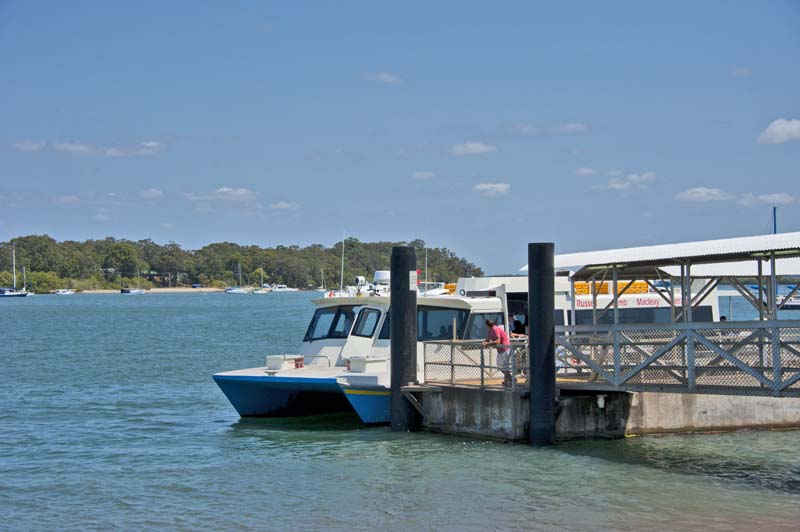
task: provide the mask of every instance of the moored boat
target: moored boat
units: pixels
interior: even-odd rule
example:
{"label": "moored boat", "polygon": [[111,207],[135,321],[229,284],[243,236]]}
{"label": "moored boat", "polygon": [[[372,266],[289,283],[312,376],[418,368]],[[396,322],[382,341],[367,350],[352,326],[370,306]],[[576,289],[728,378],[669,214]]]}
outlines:
{"label": "moored boat", "polygon": [[12,255],[13,287],[0,287],[0,297],[4,298],[15,297],[26,297],[33,294],[27,290],[23,282],[23,289],[18,289],[16,284],[17,280],[16,273],[16,259],[15,250],[12,246]]}
{"label": "moored boat", "polygon": [[234,294],[232,295],[241,294],[247,294],[250,292],[242,286],[242,280],[241,265],[239,262],[238,267],[238,276],[239,284],[235,286],[226,287],[224,291],[225,294]]}
{"label": "moored boat", "polygon": [[124,295],[141,295],[146,294],[145,289],[137,288],[120,288],[120,293]]}
{"label": "moored boat", "polygon": [[[241,417],[274,417],[305,416],[345,410],[354,411],[364,423],[388,423],[390,414],[390,297],[365,295],[324,298],[312,301],[316,308],[297,353],[268,355],[264,366],[217,373],[212,377]],[[454,295],[417,296],[417,347],[416,376],[418,382],[425,382],[426,356],[449,361],[453,353],[447,345],[427,344],[421,342],[457,340],[478,342],[486,336],[486,320],[490,319],[510,332],[524,335],[528,319],[527,296],[527,277],[460,279]],[[607,323],[608,315],[599,319],[592,310],[592,298],[599,305],[608,305],[611,295],[579,295],[571,300],[569,282],[564,278],[556,278],[555,321],[557,325],[572,323]],[[624,322],[651,323],[670,321],[671,305],[658,293],[620,294],[619,316]],[[719,318],[716,297],[710,297],[695,309],[695,320],[713,321]],[[490,352],[487,365],[492,366]]]}
{"label": "moored boat", "polygon": [[271,288],[272,293],[273,292],[296,292],[300,290],[297,288],[291,288],[284,284],[273,284]]}

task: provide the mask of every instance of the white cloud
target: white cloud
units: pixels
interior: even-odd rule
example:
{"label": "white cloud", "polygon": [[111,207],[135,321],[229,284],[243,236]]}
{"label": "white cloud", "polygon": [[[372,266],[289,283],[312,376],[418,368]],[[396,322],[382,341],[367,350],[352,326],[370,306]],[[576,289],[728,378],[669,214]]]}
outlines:
{"label": "white cloud", "polygon": [[102,213],[98,213],[92,218],[96,221],[101,222],[105,222],[110,220],[110,217]]}
{"label": "white cloud", "polygon": [[19,151],[28,152],[38,152],[45,148],[48,142],[44,141],[38,141],[24,140],[12,144],[13,148]]}
{"label": "white cloud", "polygon": [[582,176],[588,176],[596,174],[596,170],[586,167],[583,167],[576,169],[574,173],[577,175]]}
{"label": "white cloud", "polygon": [[521,135],[531,136],[540,134],[541,130],[537,127],[526,124],[516,124],[513,128],[514,132]]}
{"label": "white cloud", "polygon": [[620,191],[636,189],[646,189],[651,181],[655,180],[656,176],[655,172],[649,171],[648,172],[638,173],[632,173],[622,177],[613,177],[604,185],[596,185],[591,188],[598,190],[616,190]]}
{"label": "white cloud", "polygon": [[155,188],[148,188],[150,189],[145,189],[138,192],[139,197],[146,199],[155,199],[163,197],[164,193],[160,190]]}
{"label": "white cloud", "polygon": [[643,172],[645,173],[637,174],[633,173],[628,175],[625,179],[629,182],[633,184],[643,184],[652,181],[656,178],[656,174],[653,172]]}
{"label": "white cloud", "polygon": [[757,142],[763,144],[779,144],[795,140],[800,140],[800,119],[785,119],[781,118],[773,121],[758,137]]}
{"label": "white cloud", "polygon": [[371,73],[364,76],[367,79],[387,84],[397,84],[403,81],[397,76],[393,74],[386,72],[378,72],[376,73]]}
{"label": "white cloud", "polygon": [[749,68],[743,67],[737,67],[732,70],[732,75],[735,77],[739,78],[748,77],[752,75],[753,73]]}
{"label": "white cloud", "polygon": [[89,154],[94,152],[95,148],[92,146],[87,144],[76,142],[60,142],[53,145],[54,149],[58,151],[76,154]]}
{"label": "white cloud", "polygon": [[496,146],[476,141],[469,141],[455,145],[450,148],[450,152],[455,155],[459,156],[484,154],[496,151]]}
{"label": "white cloud", "polygon": [[194,201],[200,201],[219,200],[237,202],[253,202],[257,197],[259,193],[246,188],[236,188],[223,186],[210,193],[185,193],[184,196],[188,199]]}
{"label": "white cloud", "polygon": [[586,124],[577,122],[571,122],[562,124],[554,128],[554,131],[558,133],[570,134],[573,133],[583,133],[588,131],[590,127]]}
{"label": "white cloud", "polygon": [[604,174],[610,177],[617,177],[622,175],[624,173],[620,170],[616,169],[612,169],[607,171]]}
{"label": "white cloud", "polygon": [[245,188],[219,187],[212,195],[216,198],[229,201],[246,202],[252,201],[256,199],[257,193],[249,189]]}
{"label": "white cloud", "polygon": [[730,200],[732,195],[718,188],[700,187],[692,187],[676,194],[675,198],[680,201],[701,203],[705,202],[720,201]]}
{"label": "white cloud", "polygon": [[434,172],[428,171],[416,171],[412,173],[412,175],[413,179],[420,180],[428,180],[434,178],[436,174]]}
{"label": "white cloud", "polygon": [[66,195],[56,198],[54,201],[59,204],[64,205],[70,205],[78,203],[80,200],[77,195]]}
{"label": "white cloud", "polygon": [[105,150],[105,155],[113,157],[146,156],[155,155],[159,154],[164,146],[161,143],[157,141],[150,140],[141,142],[133,146],[114,146]]}
{"label": "white cloud", "polygon": [[503,195],[508,193],[511,185],[507,183],[482,183],[475,186],[474,190],[481,194],[485,196],[492,196]]}
{"label": "white cloud", "polygon": [[269,205],[270,209],[275,210],[295,210],[301,206],[295,202],[279,201]]}
{"label": "white cloud", "polygon": [[786,205],[794,202],[795,198],[788,193],[784,192],[774,193],[758,195],[751,193],[746,193],[741,196],[738,203],[745,206],[764,205],[764,204],[775,205]]}

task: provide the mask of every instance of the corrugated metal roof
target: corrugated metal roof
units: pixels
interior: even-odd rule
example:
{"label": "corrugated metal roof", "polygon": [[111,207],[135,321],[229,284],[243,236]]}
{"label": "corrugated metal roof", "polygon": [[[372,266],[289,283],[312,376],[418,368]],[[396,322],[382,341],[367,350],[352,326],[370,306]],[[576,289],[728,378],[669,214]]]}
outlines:
{"label": "corrugated metal roof", "polygon": [[[756,261],[749,261],[745,262],[734,262],[701,264],[691,267],[691,273],[693,277],[702,278],[723,277],[756,278],[758,274],[758,266]],[[792,258],[784,258],[776,260],[776,275],[787,277],[800,277],[800,258],[794,257]],[[660,269],[668,274],[676,277],[680,276],[680,266],[667,266]],[[762,275],[767,276],[771,274],[771,266],[769,261],[762,263]]]}
{"label": "corrugated metal roof", "polygon": [[[755,258],[760,253],[775,251],[782,257],[800,257],[800,232],[778,234],[660,245],[556,255],[554,262],[555,269],[578,269],[582,267],[610,265],[642,265],[667,266],[690,259],[692,264],[719,263],[730,261],[741,261]],[[521,271],[528,271],[525,265]]]}

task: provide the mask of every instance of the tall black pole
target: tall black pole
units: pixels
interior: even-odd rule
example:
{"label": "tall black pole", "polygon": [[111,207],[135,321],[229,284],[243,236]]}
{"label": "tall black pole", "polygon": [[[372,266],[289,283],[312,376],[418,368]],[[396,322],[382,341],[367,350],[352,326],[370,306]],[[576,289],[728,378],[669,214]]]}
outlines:
{"label": "tall black pole", "polygon": [[530,394],[529,407],[530,411],[529,438],[532,446],[551,446],[555,440],[555,361],[554,302],[554,243],[530,243],[528,247],[528,304],[530,332],[529,339],[529,349],[530,367],[529,378]]}
{"label": "tall black pole", "polygon": [[417,338],[417,310],[416,255],[414,247],[393,247],[391,257],[390,302],[391,372],[391,431],[407,431],[416,430],[418,422],[415,410],[402,393],[402,387],[416,380]]}

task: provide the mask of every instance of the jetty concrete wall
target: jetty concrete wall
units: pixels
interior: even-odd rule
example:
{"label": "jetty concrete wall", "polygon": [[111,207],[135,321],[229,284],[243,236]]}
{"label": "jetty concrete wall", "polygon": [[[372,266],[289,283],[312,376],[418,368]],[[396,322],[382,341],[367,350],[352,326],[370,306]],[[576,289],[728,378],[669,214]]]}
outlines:
{"label": "jetty concrete wall", "polygon": [[[556,409],[556,439],[560,441],[576,439],[620,438],[627,435],[735,430],[745,428],[800,428],[800,399],[692,394],[640,392],[605,392],[575,391],[562,389],[558,395]],[[528,437],[529,408],[526,390],[512,391],[496,389],[480,389],[445,385],[438,392],[421,394],[420,399],[424,414],[423,427],[432,431],[512,441],[525,441]]]}

